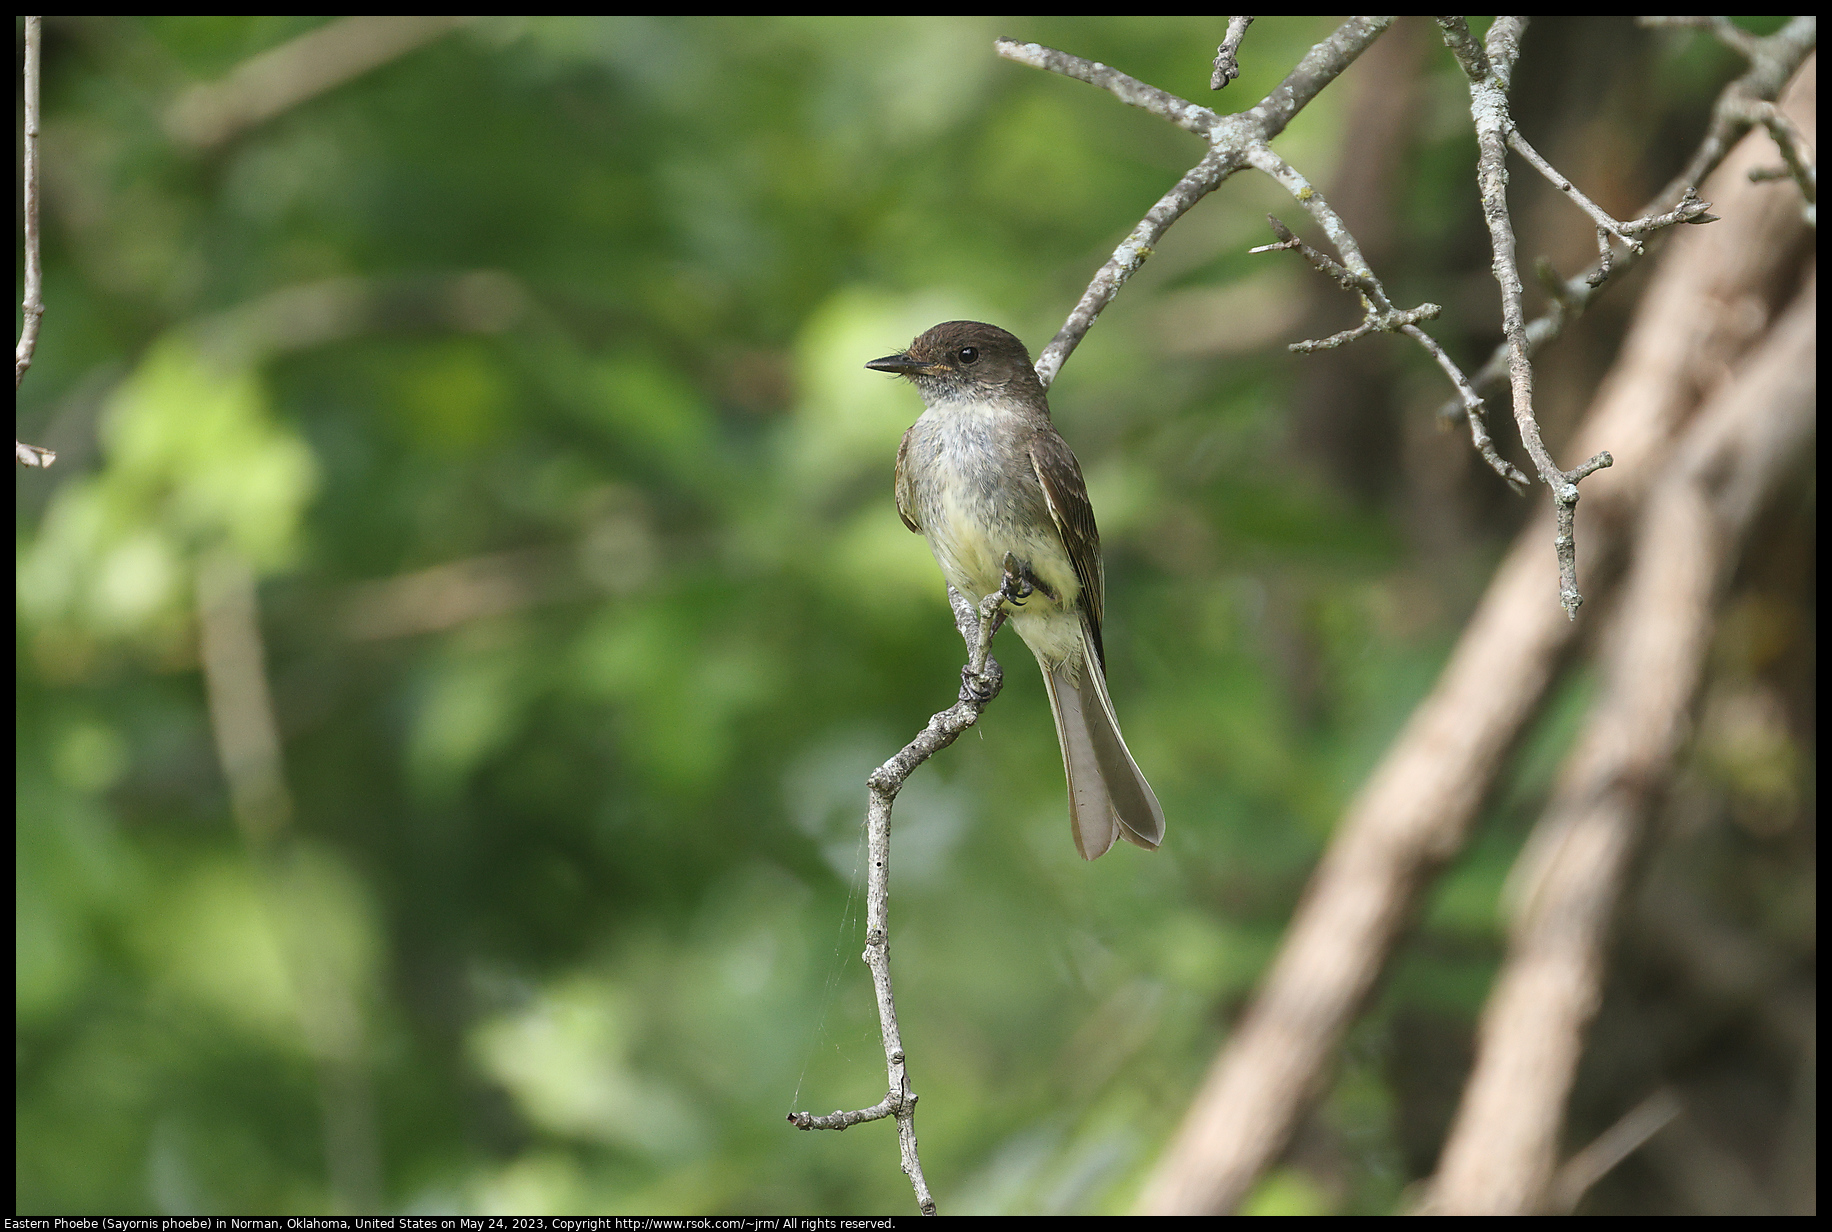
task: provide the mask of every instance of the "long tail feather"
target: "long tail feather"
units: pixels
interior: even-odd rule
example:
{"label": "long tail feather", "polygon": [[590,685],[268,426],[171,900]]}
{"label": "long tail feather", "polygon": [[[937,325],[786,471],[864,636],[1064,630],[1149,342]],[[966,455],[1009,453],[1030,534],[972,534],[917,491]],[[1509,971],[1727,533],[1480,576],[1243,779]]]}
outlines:
{"label": "long tail feather", "polygon": [[1084,655],[1079,673],[1065,664],[1054,667],[1042,664],[1063,757],[1068,786],[1072,827],[1077,848],[1085,859],[1097,859],[1121,836],[1143,848],[1157,848],[1165,832],[1161,804],[1126,747],[1084,622]]}

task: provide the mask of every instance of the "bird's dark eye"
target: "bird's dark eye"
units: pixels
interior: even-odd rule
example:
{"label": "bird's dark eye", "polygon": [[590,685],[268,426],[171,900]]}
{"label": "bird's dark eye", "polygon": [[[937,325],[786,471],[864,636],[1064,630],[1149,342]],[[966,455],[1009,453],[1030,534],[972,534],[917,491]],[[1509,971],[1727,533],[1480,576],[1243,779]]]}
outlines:
{"label": "bird's dark eye", "polygon": [[970,365],[977,361],[978,355],[977,349],[973,347],[962,347],[958,353],[958,358],[962,364]]}

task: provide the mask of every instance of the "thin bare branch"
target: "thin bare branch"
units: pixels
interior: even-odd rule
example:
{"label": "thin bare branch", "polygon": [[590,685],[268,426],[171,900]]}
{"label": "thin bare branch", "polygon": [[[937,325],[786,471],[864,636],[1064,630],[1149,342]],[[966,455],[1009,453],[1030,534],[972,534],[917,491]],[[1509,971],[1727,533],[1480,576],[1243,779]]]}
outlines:
{"label": "thin bare branch", "polygon": [[1219,117],[1215,112],[1140,81],[1106,65],[1035,43],[1021,43],[1005,37],[995,42],[995,50],[1001,57],[1035,68],[1069,77],[1106,90],[1127,105],[1146,110],[1198,136],[1208,138]]}
{"label": "thin bare branch", "polygon": [[[39,227],[39,184],[38,145],[40,125],[40,93],[42,46],[42,16],[27,16],[24,20],[23,107],[23,148],[22,175],[24,230],[24,282],[21,329],[16,349],[16,394],[32,361],[43,314],[41,241]],[[16,461],[30,467],[49,467],[57,456],[49,449],[16,441]]]}
{"label": "thin bare branch", "polygon": [[969,655],[957,702],[951,709],[933,715],[924,730],[868,778],[867,831],[868,858],[865,961],[872,972],[890,1086],[885,1099],[868,1108],[817,1115],[798,1110],[787,1115],[788,1122],[803,1130],[827,1129],[842,1130],[856,1124],[893,1117],[898,1121],[901,1167],[911,1181],[922,1213],[936,1214],[936,1205],[922,1173],[914,1124],[917,1095],[912,1092],[896,1014],[889,964],[888,903],[891,811],[897,794],[915,769],[973,725],[1002,688],[1002,668],[989,654],[992,637],[1004,620],[1006,603],[1020,601],[1031,590],[1009,557],[1001,588],[974,605],[950,587],[948,596]]}
{"label": "thin bare branch", "polygon": [[[1685,25],[1711,29],[1750,58],[1750,69],[1720,92],[1704,137],[1683,170],[1639,212],[1650,221],[1650,229],[1666,225],[1670,214],[1681,214],[1677,221],[1701,224],[1718,220],[1697,194],[1703,182],[1752,124],[1747,111],[1747,100],[1773,101],[1816,45],[1816,16],[1793,17],[1780,31],[1757,40],[1721,19],[1640,19],[1646,24]],[[1557,338],[1585,311],[1605,285],[1632,270],[1644,254],[1631,251],[1600,260],[1563,283],[1562,293],[1553,296],[1549,309],[1526,326],[1529,351],[1535,351]],[[1476,391],[1486,394],[1509,375],[1510,341],[1504,340],[1471,379]],[[1445,403],[1437,414],[1452,419],[1462,412],[1456,400]],[[1734,37],[1722,34],[1720,24],[1736,32]]]}
{"label": "thin bare branch", "polygon": [[1439,18],[1447,43],[1469,76],[1472,117],[1479,140],[1478,181],[1493,254],[1493,272],[1501,293],[1514,417],[1519,434],[1542,480],[1552,491],[1557,515],[1554,543],[1559,569],[1559,598],[1571,620],[1584,600],[1577,583],[1575,519],[1579,480],[1613,462],[1611,455],[1602,451],[1569,472],[1557,466],[1544,444],[1533,403],[1533,377],[1524,309],[1523,289],[1516,259],[1516,245],[1507,198],[1506,146],[1514,126],[1508,110],[1507,85],[1526,19],[1504,15],[1491,26],[1481,60],[1468,50],[1472,37],[1461,17]]}
{"label": "thin bare branch", "polygon": [[1527,492],[1532,484],[1530,478],[1499,454],[1488,431],[1484,400],[1479,397],[1463,372],[1431,336],[1415,325],[1407,324],[1399,330],[1421,344],[1456,387],[1463,404],[1474,447],[1481,458],[1519,494]]}
{"label": "thin bare branch", "polygon": [[1214,59],[1210,90],[1219,90],[1238,77],[1240,72],[1237,57],[1239,46],[1254,18],[1250,16],[1229,16],[1226,32]]}
{"label": "thin bare branch", "polygon": [[1798,127],[1772,102],[1753,98],[1740,98],[1735,103],[1736,110],[1753,124],[1761,124],[1770,132],[1784,160],[1785,170],[1782,176],[1765,176],[1761,178],[1792,178],[1802,193],[1804,217],[1810,226],[1816,226],[1816,164],[1813,151]]}
{"label": "thin bare branch", "polygon": [[42,42],[42,16],[27,16],[25,20],[25,37],[23,87],[23,158],[22,173],[24,228],[24,293],[22,303],[22,327],[16,350],[16,392],[32,360],[44,307],[42,299],[42,262],[39,223],[39,192],[38,144],[40,129],[40,89]]}
{"label": "thin bare branch", "polygon": [[1661,1087],[1624,1114],[1620,1119],[1562,1165],[1551,1187],[1546,1209],[1551,1213],[1570,1214],[1594,1185],[1680,1115],[1682,1108],[1678,1097],[1671,1088]]}
{"label": "thin bare branch", "polygon": [[197,149],[209,149],[302,103],[443,36],[474,18],[444,15],[391,15],[342,17],[245,61],[220,80],[191,87],[173,103],[164,116],[165,130],[175,139]]}
{"label": "thin bare branch", "polygon": [[1392,17],[1355,17],[1313,47],[1278,87],[1251,110],[1224,117],[1103,65],[1036,44],[999,39],[995,47],[1002,57],[1102,87],[1127,104],[1145,109],[1209,141],[1210,150],[1142,219],[1097,273],[1061,329],[1038,357],[1034,367],[1046,389],[1104,308],[1145,261],[1164,232],[1191,207],[1248,162],[1250,151],[1280,133],[1293,116],[1354,61],[1392,22]]}
{"label": "thin bare branch", "polygon": [[[1567,178],[1561,174],[1530,145],[1518,128],[1510,127],[1506,135],[1508,144],[1556,188],[1567,196],[1595,221],[1600,232],[1616,236],[1633,249],[1640,250],[1641,246],[1634,233],[1596,204]],[[1607,256],[1609,250],[1605,244],[1602,251],[1602,256]]]}

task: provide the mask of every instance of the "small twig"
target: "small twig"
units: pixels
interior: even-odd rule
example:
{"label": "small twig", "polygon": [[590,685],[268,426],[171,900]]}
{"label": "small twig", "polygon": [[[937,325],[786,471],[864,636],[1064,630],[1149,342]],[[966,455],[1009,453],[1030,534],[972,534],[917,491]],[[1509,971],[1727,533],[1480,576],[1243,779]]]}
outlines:
{"label": "small twig", "polygon": [[1415,325],[1405,325],[1399,331],[1413,338],[1425,348],[1457,388],[1471,433],[1472,444],[1481,458],[1520,495],[1530,490],[1531,480],[1527,475],[1501,456],[1495,446],[1487,428],[1485,402],[1477,394],[1466,376],[1436,341]]}
{"label": "small twig", "polygon": [[196,85],[182,93],[163,115],[164,127],[171,137],[195,149],[210,149],[284,112],[441,37],[475,18],[449,15],[363,15],[337,19],[241,62],[222,79]]}
{"label": "small twig", "polygon": [[[42,296],[42,262],[39,223],[39,196],[38,143],[40,128],[40,101],[42,16],[26,16],[24,26],[22,182],[23,189],[24,273],[21,331],[16,350],[16,394],[32,362],[44,308]],[[26,466],[47,467],[56,459],[55,451],[16,441],[16,461]]]}
{"label": "small twig", "polygon": [[[1558,171],[1534,149],[1517,127],[1510,126],[1506,134],[1508,144],[1518,152],[1556,188],[1567,196],[1595,221],[1600,232],[1615,235],[1631,248],[1640,251],[1642,246],[1622,223],[1600,207]],[[1608,257],[1607,244],[1602,247],[1602,257]]]}
{"label": "small twig", "polygon": [[999,39],[995,48],[1002,57],[1099,86],[1129,105],[1145,109],[1209,141],[1209,151],[1146,215],[1098,272],[1056,336],[1038,356],[1034,368],[1046,389],[1104,308],[1150,255],[1162,234],[1191,207],[1248,162],[1251,149],[1273,139],[1307,103],[1349,66],[1392,23],[1392,17],[1353,17],[1312,48],[1277,87],[1252,109],[1224,117],[1101,64],[1035,44]]}
{"label": "small twig", "polygon": [[1474,40],[1461,16],[1438,18],[1447,43],[1470,79],[1471,111],[1479,142],[1478,181],[1493,254],[1493,271],[1501,293],[1514,416],[1522,441],[1542,480],[1552,491],[1556,512],[1555,550],[1558,562],[1560,602],[1571,620],[1583,601],[1576,579],[1575,516],[1579,480],[1614,462],[1609,452],[1600,452],[1570,472],[1559,468],[1545,447],[1533,405],[1531,354],[1524,313],[1523,290],[1516,259],[1516,245],[1507,198],[1506,145],[1514,127],[1508,109],[1507,88],[1526,22],[1523,17],[1502,16],[1491,27],[1480,59],[1469,50]]}
{"label": "small twig", "polygon": [[995,41],[995,51],[1004,58],[1035,68],[1069,77],[1106,90],[1124,103],[1150,112],[1198,136],[1209,138],[1220,117],[1213,111],[1131,77],[1109,66],[1035,43],[1020,43],[1007,37]]}
{"label": "small twig", "polygon": [[1734,25],[1726,15],[1648,15],[1637,18],[1639,24],[1647,28],[1689,28],[1709,31],[1724,44],[1748,58],[1752,58],[1761,42],[1759,38]]}
{"label": "small twig", "polygon": [[1229,16],[1226,32],[1214,59],[1210,90],[1219,90],[1238,77],[1240,72],[1237,59],[1238,49],[1247,29],[1254,20],[1253,16]]}
{"label": "small twig", "polygon": [[1736,100],[1735,107],[1741,118],[1763,125],[1776,143],[1785,163],[1785,172],[1775,178],[1792,178],[1800,189],[1804,202],[1804,215],[1810,225],[1816,226],[1816,162],[1803,134],[1773,102],[1762,99],[1745,98]]}
{"label": "small twig", "polygon": [[1599,232],[1599,262],[1606,278],[1611,255],[1606,236],[1614,235],[1638,255],[1645,251],[1640,237],[1677,224],[1699,221],[1709,207],[1694,196],[1688,196],[1673,210],[1624,222],[1617,220],[1590,199],[1537,152],[1518,129],[1510,124],[1507,135],[1508,144],[1519,153],[1552,184],[1567,196],[1596,222]]}
{"label": "small twig", "polygon": [[[1649,220],[1649,230],[1667,225],[1669,214],[1686,214],[1677,220],[1700,225],[1718,220],[1698,197],[1698,188],[1751,124],[1745,104],[1749,100],[1772,101],[1816,44],[1816,16],[1800,16],[1765,38],[1754,38],[1720,18],[1639,18],[1641,24],[1705,28],[1749,58],[1750,69],[1723,89],[1714,103],[1711,122],[1688,164],[1640,213]],[[1548,310],[1526,326],[1529,349],[1534,352],[1554,340],[1585,311],[1605,285],[1631,271],[1644,255],[1631,251],[1602,260],[1564,282],[1562,294],[1554,296]],[[1509,375],[1510,342],[1505,338],[1471,380],[1477,391],[1486,393]],[[1453,419],[1463,412],[1459,402],[1452,399],[1439,408],[1439,417]]]}
{"label": "small twig", "polygon": [[[1355,280],[1354,286],[1372,297],[1383,310],[1391,310],[1392,306],[1347,226],[1313,184],[1265,143],[1256,143],[1249,151],[1248,163],[1278,183],[1313,217],[1342,257],[1346,273]],[[1285,231],[1280,238],[1288,237],[1291,232]]]}
{"label": "small twig", "polygon": [[[1471,432],[1472,444],[1484,461],[1518,492],[1525,492],[1531,484],[1527,476],[1498,454],[1487,429],[1484,404],[1460,369],[1431,335],[1418,327],[1418,321],[1434,319],[1442,312],[1440,306],[1428,303],[1407,311],[1392,306],[1382,286],[1372,273],[1357,274],[1301,241],[1277,217],[1268,215],[1268,223],[1281,242],[1250,249],[1251,253],[1285,250],[1298,251],[1318,270],[1361,297],[1366,311],[1362,324],[1326,339],[1302,341],[1288,345],[1291,352],[1306,353],[1335,348],[1372,332],[1399,332],[1417,341],[1457,388]],[[1323,198],[1294,171],[1285,168],[1298,181],[1293,195],[1314,212],[1323,211],[1346,239],[1345,255],[1366,267],[1357,246]],[[1270,160],[1278,158],[1267,151]]]}
{"label": "small twig", "polygon": [[1546,1205],[1549,1213],[1570,1215],[1590,1188],[1679,1116],[1683,1108],[1678,1097],[1670,1088],[1662,1087],[1640,1102],[1594,1140],[1567,1160],[1558,1170],[1550,1187]]}
{"label": "small twig", "polygon": [[786,1119],[801,1130],[829,1129],[841,1131],[853,1125],[893,1117],[898,1121],[901,1167],[912,1183],[920,1209],[927,1216],[937,1211],[922,1171],[913,1122],[918,1097],[910,1088],[906,1055],[901,1042],[889,967],[888,902],[891,810],[896,796],[913,770],[973,725],[1002,688],[1002,668],[989,654],[992,638],[1004,620],[1006,603],[1021,603],[1033,590],[1009,554],[1001,587],[974,606],[951,587],[948,592],[957,628],[970,653],[956,705],[933,716],[921,733],[868,778],[866,947],[862,957],[872,973],[890,1084],[885,1099],[867,1108],[820,1115],[795,1110]]}
{"label": "small twig", "polygon": [[1370,274],[1356,274],[1295,236],[1276,216],[1268,215],[1269,224],[1281,242],[1249,249],[1250,254],[1278,251],[1296,251],[1306,258],[1313,266],[1347,290],[1359,292],[1366,314],[1361,324],[1325,339],[1300,341],[1287,345],[1291,352],[1304,354],[1335,348],[1374,332],[1402,332],[1424,320],[1436,319],[1442,311],[1439,305],[1426,303],[1404,311],[1392,305],[1380,283]]}

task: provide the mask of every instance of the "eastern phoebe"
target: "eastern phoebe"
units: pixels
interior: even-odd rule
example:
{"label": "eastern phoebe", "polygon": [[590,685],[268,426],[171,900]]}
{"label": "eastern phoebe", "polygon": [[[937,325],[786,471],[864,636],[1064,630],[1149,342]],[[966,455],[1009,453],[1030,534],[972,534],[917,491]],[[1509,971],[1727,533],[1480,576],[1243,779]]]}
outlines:
{"label": "eastern phoebe", "polygon": [[1051,423],[1046,395],[1022,341],[1003,329],[980,322],[956,321],[939,324],[917,338],[905,352],[870,361],[866,368],[903,375],[915,384],[927,409],[903,437],[897,458],[895,488],[897,511],[910,530],[924,535],[947,582],[971,602],[1001,589],[1009,559],[1035,592],[1008,613],[1010,622],[1035,655],[1043,673],[1065,765],[1073,836],[1079,853],[1089,861],[1104,854],[1119,836],[1150,850],[1160,845],[1165,825],[1159,801],[1125,747],[1106,687],[1101,632],[1104,578],[1096,523],[1076,457]]}

